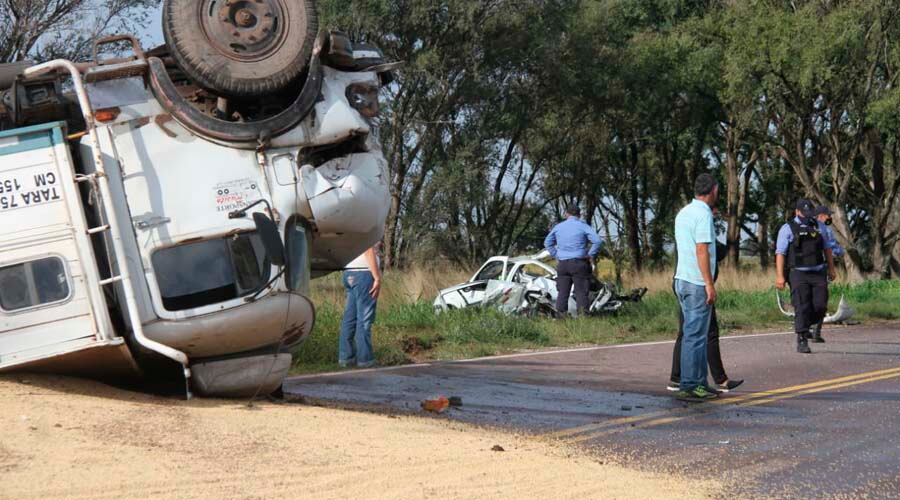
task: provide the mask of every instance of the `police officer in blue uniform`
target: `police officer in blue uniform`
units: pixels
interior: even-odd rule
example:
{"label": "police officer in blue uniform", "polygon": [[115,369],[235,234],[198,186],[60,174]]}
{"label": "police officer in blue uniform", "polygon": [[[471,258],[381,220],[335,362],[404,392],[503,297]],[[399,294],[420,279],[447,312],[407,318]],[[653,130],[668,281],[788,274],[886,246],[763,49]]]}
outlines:
{"label": "police officer in blue uniform", "polygon": [[[821,205],[815,208],[816,219],[824,225],[823,230],[823,234],[826,238],[826,242],[830,242],[829,247],[832,251],[833,257],[838,258],[843,256],[845,252],[836,239],[832,227],[832,212],[827,206]],[[820,322],[813,327],[811,331],[811,341],[815,343],[824,343],[825,341],[821,334],[821,330],[824,322]]]}
{"label": "police officer in blue uniform", "polygon": [[592,275],[592,262],[597,256],[601,248],[602,242],[595,230],[580,218],[581,213],[578,205],[572,204],[567,207],[564,221],[556,225],[544,240],[545,249],[558,261],[557,272],[557,300],[556,307],[558,318],[567,315],[569,298],[574,284],[576,302],[579,315],[588,312],[590,279]]}
{"label": "police officer in blue uniform", "polygon": [[811,353],[807,340],[812,337],[811,328],[820,323],[826,314],[828,295],[828,281],[835,279],[835,271],[831,243],[823,224],[816,219],[815,206],[808,199],[801,199],[796,203],[795,217],[782,226],[778,234],[776,245],[776,286],[780,291],[788,283],[791,288],[792,303],[794,307],[794,326],[797,337],[797,353]]}

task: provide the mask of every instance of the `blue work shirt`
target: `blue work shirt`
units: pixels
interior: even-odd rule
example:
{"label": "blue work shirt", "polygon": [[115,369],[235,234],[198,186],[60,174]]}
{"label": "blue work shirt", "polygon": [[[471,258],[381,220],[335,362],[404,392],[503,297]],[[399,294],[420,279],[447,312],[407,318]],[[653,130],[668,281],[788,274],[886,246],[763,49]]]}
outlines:
{"label": "blue work shirt", "polygon": [[[776,245],[776,254],[786,256],[790,245],[793,242],[794,236],[789,224],[785,223],[780,229],[777,236]],[[833,241],[832,233],[826,230],[828,226],[816,220],[818,231],[822,234],[825,249],[832,249]],[[816,272],[821,271],[827,267],[827,262],[816,266],[799,266],[795,268],[797,271]],[[799,217],[795,217],[794,222],[804,227],[809,227],[803,223]]]}
{"label": "blue work shirt", "polygon": [[826,248],[831,248],[833,256],[839,257],[843,255],[844,251],[840,244],[836,241],[832,227],[824,224],[819,226],[823,228],[822,234],[826,236],[825,237]]}
{"label": "blue work shirt", "polygon": [[675,228],[676,250],[678,259],[675,278],[700,286],[704,286],[705,282],[699,266],[696,250],[696,244],[709,243],[710,273],[711,277],[715,276],[717,261],[716,254],[714,218],[711,208],[705,202],[695,199],[678,213],[675,220]]}
{"label": "blue work shirt", "polygon": [[[551,256],[559,261],[575,259],[584,259],[588,257],[596,257],[600,250],[602,241],[594,229],[589,225],[577,217],[569,217],[568,219],[556,225],[544,240],[544,246]],[[588,251],[587,249],[588,242],[592,243]]]}

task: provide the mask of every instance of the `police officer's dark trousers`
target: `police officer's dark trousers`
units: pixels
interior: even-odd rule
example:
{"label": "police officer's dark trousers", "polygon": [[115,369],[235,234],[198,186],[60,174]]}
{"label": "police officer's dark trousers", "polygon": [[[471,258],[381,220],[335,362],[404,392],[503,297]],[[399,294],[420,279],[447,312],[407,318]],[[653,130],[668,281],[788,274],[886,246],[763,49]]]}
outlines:
{"label": "police officer's dark trousers", "polygon": [[828,286],[826,270],[806,272],[793,269],[790,273],[789,283],[791,288],[791,295],[795,313],[794,320],[795,333],[809,336],[810,328],[822,321],[826,313],[828,297]]}
{"label": "police officer's dark trousers", "polygon": [[557,313],[562,316],[568,312],[568,307],[572,286],[574,283],[576,302],[579,314],[587,311],[589,304],[589,297],[588,295],[592,270],[590,261],[587,259],[571,259],[560,261],[557,267],[557,291],[558,293],[556,305]]}
{"label": "police officer's dark trousers", "polygon": [[[714,380],[718,384],[724,384],[728,379],[723,364],[719,344],[719,336],[720,332],[718,324],[715,305],[711,306],[710,323],[707,338],[707,359],[709,367],[709,371]],[[679,330],[673,352],[673,359],[670,380],[675,383],[679,383],[681,376],[680,364],[681,356],[681,345],[683,337],[683,332],[684,316],[680,307],[678,310]]]}

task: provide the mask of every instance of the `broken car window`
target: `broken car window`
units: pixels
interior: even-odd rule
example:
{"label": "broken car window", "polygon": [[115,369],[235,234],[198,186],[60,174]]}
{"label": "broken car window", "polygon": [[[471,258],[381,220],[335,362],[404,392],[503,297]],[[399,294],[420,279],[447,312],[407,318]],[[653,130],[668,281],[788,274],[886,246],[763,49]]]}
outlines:
{"label": "broken car window", "polygon": [[504,270],[504,262],[500,261],[494,261],[485,265],[483,269],[478,274],[474,281],[494,280],[499,279],[502,277]]}
{"label": "broken car window", "polygon": [[536,264],[524,264],[517,270],[517,278],[521,278],[524,277],[533,279],[534,278],[553,278],[553,273],[541,266]]}

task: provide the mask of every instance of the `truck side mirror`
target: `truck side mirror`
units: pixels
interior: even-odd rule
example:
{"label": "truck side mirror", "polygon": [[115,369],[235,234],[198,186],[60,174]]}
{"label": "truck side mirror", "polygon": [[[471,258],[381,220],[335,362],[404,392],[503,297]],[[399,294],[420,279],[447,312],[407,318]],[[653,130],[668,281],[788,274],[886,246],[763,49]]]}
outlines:
{"label": "truck side mirror", "polygon": [[256,211],[253,215],[253,219],[265,250],[272,263],[279,267],[284,267],[286,263],[285,249],[276,224],[268,217],[264,214]]}

